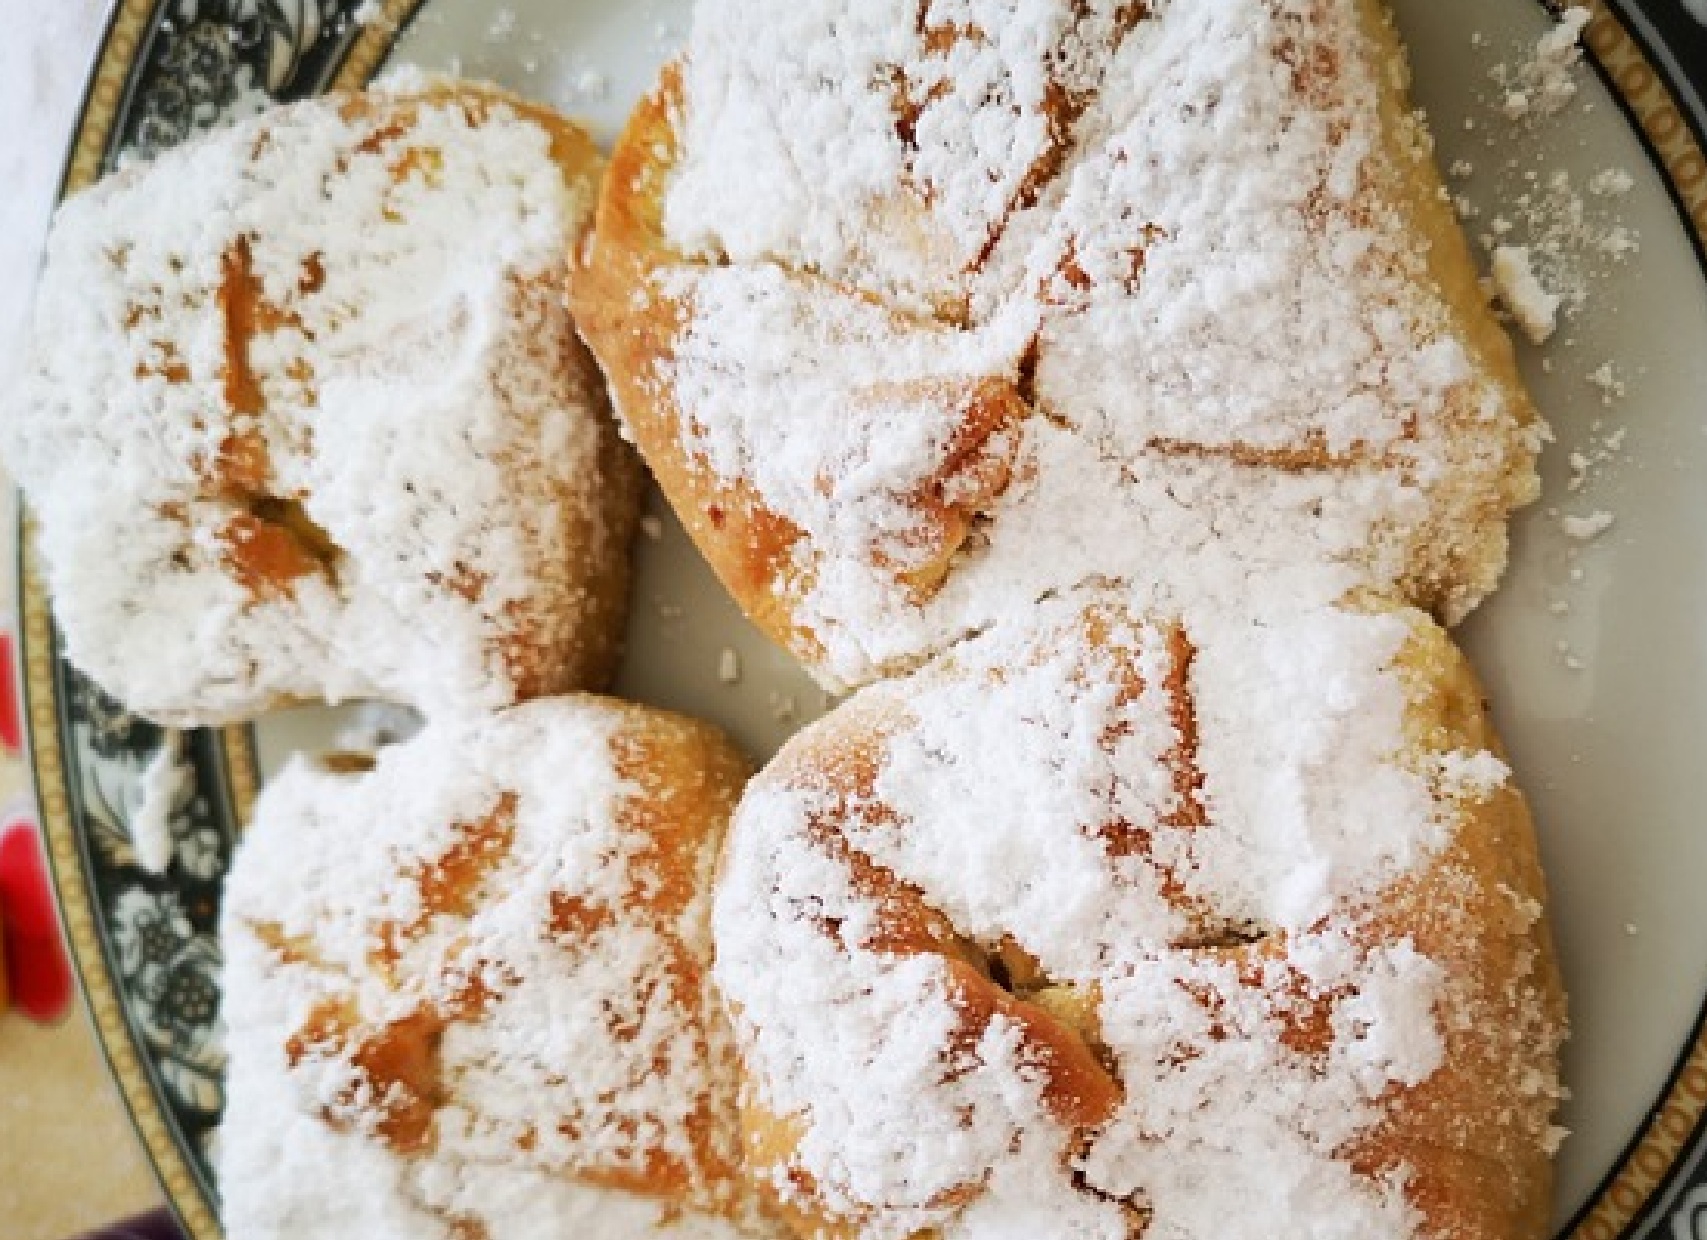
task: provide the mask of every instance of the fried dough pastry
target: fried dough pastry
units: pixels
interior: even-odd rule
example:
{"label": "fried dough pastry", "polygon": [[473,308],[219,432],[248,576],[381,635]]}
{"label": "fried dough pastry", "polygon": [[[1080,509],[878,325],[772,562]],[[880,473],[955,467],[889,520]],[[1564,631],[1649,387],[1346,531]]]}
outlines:
{"label": "fried dough pastry", "polygon": [[736,1177],[735,1064],[726,1025],[710,996],[709,881],[716,850],[748,767],[712,727],[644,708],[587,696],[541,700],[462,724],[440,722],[369,760],[342,755],[317,766],[298,759],[265,789],[226,886],[223,926],[229,1098],[217,1154],[226,1234],[234,1240],[294,1240],[303,1236],[412,1240],[631,1240],[640,1236],[725,1240],[768,1235]]}
{"label": "fried dough pastry", "polygon": [[549,111],[475,84],[427,80],[367,94],[332,96],[268,112],[108,178],[62,207],[51,236],[21,404],[0,426],[0,447],[29,497],[54,606],[71,661],[136,712],[170,724],[210,724],[248,717],[284,700],[368,696],[406,702],[429,712],[499,708],[518,699],[603,683],[614,662],[626,607],[627,547],[637,513],[640,467],[617,436],[602,387],[564,306],[565,256],[590,224],[602,161],[583,130]]}
{"label": "fried dough pastry", "polygon": [[717,981],[730,1006],[745,1070],[743,1117],[750,1176],[803,1239],[959,1240],[1027,1236],[1082,1240],[1261,1240],[1302,1235],[1340,1240],[1539,1240],[1546,1235],[1563,1010],[1531,825],[1466,664],[1444,633],[1418,611],[1376,604],[1175,620],[1144,618],[1123,594],[1068,600],[970,642],[911,677],[867,689],[797,737],[747,789],[726,842],[713,906]]}
{"label": "fried dough pastry", "polygon": [[749,615],[832,686],[893,674],[1051,593],[1099,580],[1145,588],[1155,603],[1240,595],[1247,577],[1314,564],[1320,600],[1375,586],[1456,622],[1496,583],[1505,562],[1505,515],[1533,497],[1540,426],[1446,200],[1424,128],[1408,106],[1405,55],[1379,0],[1033,0],[994,7],[976,0],[702,0],[687,51],[636,111],[615,151],[573,305],[634,438],[700,547]]}

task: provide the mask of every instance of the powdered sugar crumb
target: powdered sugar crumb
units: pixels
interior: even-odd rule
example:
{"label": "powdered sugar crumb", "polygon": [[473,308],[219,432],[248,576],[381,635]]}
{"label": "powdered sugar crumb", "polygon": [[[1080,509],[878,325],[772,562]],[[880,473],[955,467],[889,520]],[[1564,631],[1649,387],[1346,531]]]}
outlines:
{"label": "powdered sugar crumb", "polygon": [[575,75],[573,83],[575,98],[584,101],[599,101],[608,97],[610,89],[609,78],[603,71],[589,68],[584,68]]}
{"label": "powdered sugar crumb", "polygon": [[174,729],[163,729],[159,746],[142,771],[139,787],[140,798],[129,817],[129,829],[138,865],[151,874],[164,873],[173,856],[171,817],[194,785],[194,772],[183,759],[181,733]]}
{"label": "powdered sugar crumb", "polygon": [[1492,280],[1502,301],[1532,343],[1541,344],[1551,337],[1556,327],[1560,299],[1545,288],[1531,267],[1529,249],[1519,246],[1499,246],[1493,251]]}
{"label": "powdered sugar crumb", "polygon": [[1591,513],[1579,516],[1571,515],[1562,516],[1559,521],[1560,528],[1567,537],[1580,541],[1589,541],[1601,535],[1614,524],[1614,514],[1604,510],[1598,510]]}
{"label": "powdered sugar crumb", "polygon": [[[1593,173],[1580,190],[1567,169],[1523,166],[1516,157],[1505,163],[1497,193],[1501,212],[1479,240],[1491,255],[1502,245],[1526,249],[1529,268],[1550,297],[1559,298],[1558,315],[1571,318],[1583,307],[1596,278],[1640,251],[1637,234],[1609,213],[1609,204],[1627,194],[1635,182],[1627,170],[1610,166]],[[1516,67],[1502,61],[1488,70],[1495,92],[1487,107],[1503,111],[1524,129],[1534,130],[1556,119],[1578,96],[1577,83],[1582,74],[1580,37],[1591,16],[1585,7],[1568,8],[1558,24],[1546,33]]]}
{"label": "powdered sugar crumb", "polygon": [[1442,783],[1452,794],[1478,801],[1484,800],[1510,780],[1510,768],[1494,754],[1485,750],[1472,752],[1454,751],[1442,755],[1439,761]]}
{"label": "powdered sugar crumb", "polygon": [[[1609,406],[1627,394],[1627,388],[1625,383],[1619,376],[1614,362],[1608,361],[1598,366],[1586,376],[1588,382],[1599,391],[1602,404]],[[1608,440],[1608,447],[1615,452],[1621,447],[1623,432],[1619,431],[1616,444]]]}
{"label": "powdered sugar crumb", "polygon": [[487,42],[503,42],[512,38],[516,33],[518,21],[515,11],[507,6],[501,6],[492,10],[484,36]]}
{"label": "powdered sugar crumb", "polygon": [[1588,183],[1589,192],[1599,197],[1620,196],[1626,194],[1633,188],[1634,180],[1629,172],[1621,168],[1607,168],[1595,174]]}

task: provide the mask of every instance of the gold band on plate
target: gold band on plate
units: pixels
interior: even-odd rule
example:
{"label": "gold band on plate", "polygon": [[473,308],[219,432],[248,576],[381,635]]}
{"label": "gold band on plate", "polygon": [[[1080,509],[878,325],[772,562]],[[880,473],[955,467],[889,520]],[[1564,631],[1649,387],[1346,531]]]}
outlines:
{"label": "gold band on plate", "polygon": [[370,81],[389,52],[397,34],[423,4],[425,0],[384,0],[381,14],[369,21],[332,80],[332,89],[345,90],[359,89]]}
{"label": "gold band on plate", "polygon": [[142,42],[150,27],[155,5],[149,0],[118,0],[90,81],[67,166],[64,189],[67,193],[87,186],[98,180],[121,102]]}
{"label": "gold band on plate", "polygon": [[[159,1178],[192,1240],[220,1240],[220,1227],[209,1202],[203,1197],[139,1058],[98,938],[66,794],[49,612],[25,518],[19,589],[23,663],[35,781],[64,924],[99,1040]],[[1707,247],[1707,156],[1645,52],[1603,0],[1588,0],[1593,16],[1583,41],[1649,142],[1699,241]],[[1707,1029],[1703,1025],[1642,1132],[1571,1233],[1568,1240],[1614,1240],[1644,1212],[1707,1115]],[[65,184],[68,193],[93,183],[99,176],[130,75],[157,6],[154,0],[119,0],[96,66],[68,161]],[[423,0],[385,0],[380,14],[367,22],[331,81],[335,89],[357,89],[372,77]],[[228,728],[223,733],[227,777],[239,823],[247,822],[258,782],[252,736],[247,728]]]}

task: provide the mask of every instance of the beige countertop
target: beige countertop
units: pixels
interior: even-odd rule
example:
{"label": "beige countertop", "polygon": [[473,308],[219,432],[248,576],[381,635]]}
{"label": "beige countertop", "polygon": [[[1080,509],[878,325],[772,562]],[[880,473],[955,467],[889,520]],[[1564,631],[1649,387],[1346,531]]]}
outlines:
{"label": "beige countertop", "polygon": [[7,1240],[59,1240],[159,1206],[162,1198],[100,1053],[80,1001],[69,1016],[52,1026],[37,1026],[13,1011],[0,1016],[0,1225]]}

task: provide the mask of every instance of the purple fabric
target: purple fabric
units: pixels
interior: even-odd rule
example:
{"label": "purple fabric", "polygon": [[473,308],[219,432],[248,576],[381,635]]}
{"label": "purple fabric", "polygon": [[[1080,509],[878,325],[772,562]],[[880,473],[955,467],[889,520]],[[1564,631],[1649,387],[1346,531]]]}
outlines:
{"label": "purple fabric", "polygon": [[87,1235],[80,1240],[185,1240],[170,1211],[162,1208],[148,1214],[113,1224],[109,1227]]}

